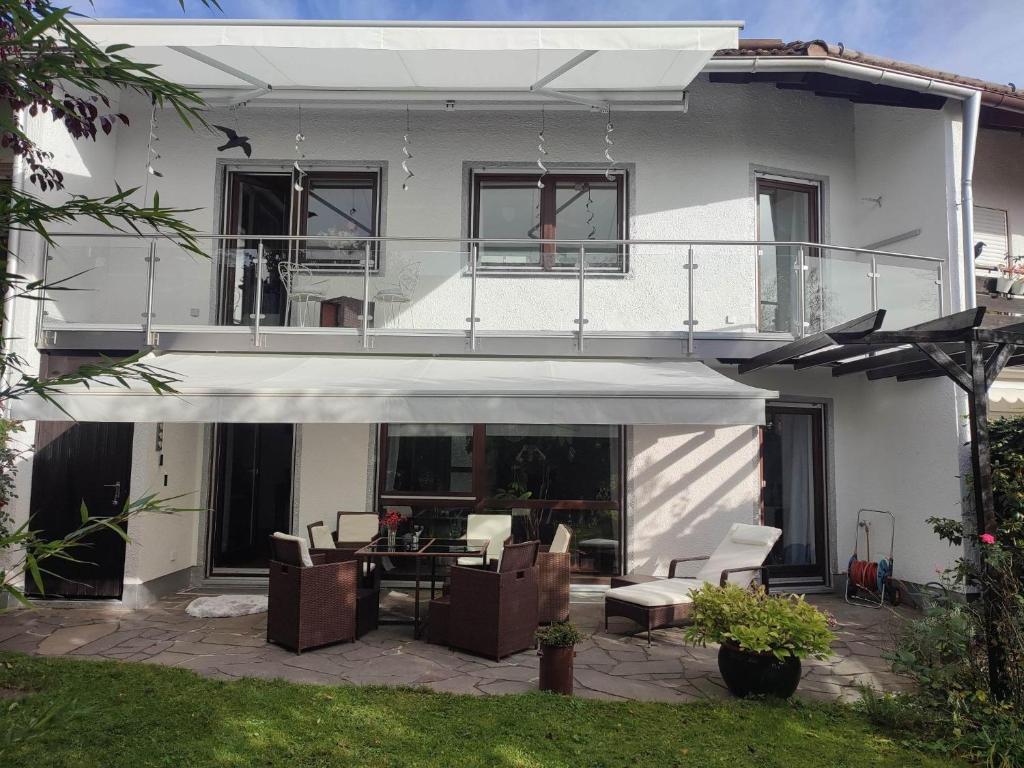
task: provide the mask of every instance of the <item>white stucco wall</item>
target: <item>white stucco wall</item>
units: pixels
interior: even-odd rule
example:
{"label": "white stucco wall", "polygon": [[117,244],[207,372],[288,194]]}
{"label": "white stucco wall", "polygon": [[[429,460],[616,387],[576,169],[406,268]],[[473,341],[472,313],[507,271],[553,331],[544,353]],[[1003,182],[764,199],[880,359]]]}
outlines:
{"label": "white stucco wall", "polygon": [[708,554],[720,543],[728,529],[734,522],[755,523],[759,516],[759,436],[755,427],[694,428],[638,426],[629,429],[627,464],[628,480],[627,520],[627,571],[666,576],[670,559]]}
{"label": "white stucco wall", "polygon": [[299,444],[296,462],[294,495],[297,503],[297,522],[292,532],[305,536],[307,524],[322,521],[334,531],[337,511],[367,511],[369,472],[369,442],[374,425],[354,424],[304,424],[297,427]]}
{"label": "white stucco wall", "polygon": [[[831,424],[829,438],[833,466],[828,482],[834,539],[833,572],[844,572],[854,544],[856,514],[862,508],[890,510],[896,517],[895,576],[920,584],[935,580],[937,566],[947,567],[959,554],[938,540],[925,521],[932,516],[959,518],[962,512],[955,386],[943,378],[918,382],[869,381],[860,374],[837,379],[826,372],[770,370],[738,378],[732,369],[723,372],[748,384],[777,390],[782,398],[827,400]],[[873,537],[872,554],[877,557],[879,542]]]}
{"label": "white stucco wall", "polygon": [[975,203],[982,206],[1006,210],[1010,239],[1011,253],[1016,256],[1024,256],[1024,144],[1019,134],[1007,131],[983,130],[979,131],[973,184]]}
{"label": "white stucco wall", "polygon": [[131,520],[128,529],[130,540],[126,551],[125,584],[140,584],[197,564],[198,528],[205,515],[205,502],[200,492],[202,484],[202,444],[203,426],[199,424],[165,424],[163,438],[163,466],[159,462],[160,453],[156,450],[157,424],[135,424],[131,481],[131,497],[135,499],[153,493],[166,500],[167,506],[190,511],[170,513],[142,513]]}
{"label": "white stucco wall", "polygon": [[[623,112],[615,116],[614,157],[632,171],[630,235],[635,238],[753,239],[756,235],[756,204],[752,181],[754,168],[822,180],[827,191],[823,236],[833,242],[864,246],[866,233],[888,236],[910,228],[899,216],[904,207],[928,211],[914,222],[932,217],[945,222],[945,138],[950,120],[946,112],[857,107],[845,101],[757,86],[722,86],[699,81],[693,87],[689,114]],[[529,112],[413,111],[411,121],[414,178],[408,191],[402,191],[401,151],[405,112],[306,108],[302,115],[307,163],[387,164],[383,194],[385,235],[460,237],[467,206],[463,164],[533,167],[540,116]],[[123,186],[145,185],[159,191],[163,205],[198,209],[186,217],[201,231],[217,231],[221,201],[216,181],[216,161],[246,162],[240,151],[217,153],[218,135],[188,132],[169,112],[159,116],[162,180],[144,174],[149,106],[128,96],[123,107],[132,117],[132,127],[118,129],[114,175]],[[589,330],[684,331],[687,279],[679,247],[637,246],[632,253],[630,274],[624,278],[591,278],[587,294]],[[465,260],[456,244],[390,244],[384,255],[384,273],[372,279],[371,294],[394,282],[396,272],[411,261],[421,264],[416,296],[388,327],[464,329],[469,305],[469,279],[459,271]],[[577,290],[574,278],[488,278],[480,280],[478,313],[481,330],[575,330]],[[755,252],[752,247],[705,246],[696,250],[696,313],[699,331],[753,332],[756,318]],[[156,323],[210,323],[212,263],[198,262],[164,246],[158,268]],[[549,111],[545,129],[549,166],[604,169],[603,116],[581,111]],[[294,160],[295,109],[251,106],[231,111],[211,110],[209,121],[236,127],[252,139],[252,163]],[[62,295],[64,320],[137,323],[140,310],[131,290],[99,304],[83,294]],[[362,296],[361,279],[331,276],[325,290],[329,295]],[[910,245],[943,256],[945,239],[926,222],[929,233]],[[140,253],[121,253],[135,265],[112,278],[143,284]],[[875,213],[861,196],[884,196],[883,208]],[[377,310],[376,325],[385,323],[385,312]],[[72,253],[69,259],[88,259],[88,254]]]}

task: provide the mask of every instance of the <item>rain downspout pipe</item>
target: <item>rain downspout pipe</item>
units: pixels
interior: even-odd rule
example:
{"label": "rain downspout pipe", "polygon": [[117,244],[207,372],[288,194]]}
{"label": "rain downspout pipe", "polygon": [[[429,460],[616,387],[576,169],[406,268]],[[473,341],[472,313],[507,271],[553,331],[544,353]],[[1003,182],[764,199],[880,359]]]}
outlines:
{"label": "rain downspout pipe", "polygon": [[974,91],[962,101],[962,127],[961,210],[964,268],[964,307],[969,308],[976,306],[975,269],[974,244],[975,240],[973,206],[973,177],[981,101],[981,91]]}

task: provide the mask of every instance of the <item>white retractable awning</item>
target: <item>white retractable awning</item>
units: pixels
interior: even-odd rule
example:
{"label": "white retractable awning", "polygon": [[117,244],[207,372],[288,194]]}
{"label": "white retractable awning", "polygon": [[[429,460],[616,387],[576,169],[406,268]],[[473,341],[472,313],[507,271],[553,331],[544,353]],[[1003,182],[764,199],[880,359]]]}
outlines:
{"label": "white retractable awning", "polygon": [[[75,420],[107,422],[309,423],[479,423],[560,424],[751,425],[765,423],[765,400],[777,394],[736,382],[698,362],[623,360],[563,360],[357,356],[311,356],[264,354],[165,353],[146,356],[143,362],[173,373],[177,395],[158,395],[143,384],[132,383],[129,389],[75,386],[60,396],[60,403]],[[36,397],[14,402],[15,419],[63,420],[68,418],[55,406]]]}
{"label": "white retractable awning", "polygon": [[992,409],[1001,413],[1012,412],[1024,412],[1024,371],[1014,368],[1006,368],[1000,375],[989,389],[989,397]]}
{"label": "white retractable awning", "polygon": [[559,92],[678,90],[686,87],[720,48],[736,48],[741,21],[642,23],[534,23],[414,22],[213,21],[84,20],[76,23],[99,45],[129,44],[134,48],[122,54],[157,66],[157,74],[196,89],[236,89],[253,91],[249,99],[292,91],[336,91],[530,92],[557,98]]}

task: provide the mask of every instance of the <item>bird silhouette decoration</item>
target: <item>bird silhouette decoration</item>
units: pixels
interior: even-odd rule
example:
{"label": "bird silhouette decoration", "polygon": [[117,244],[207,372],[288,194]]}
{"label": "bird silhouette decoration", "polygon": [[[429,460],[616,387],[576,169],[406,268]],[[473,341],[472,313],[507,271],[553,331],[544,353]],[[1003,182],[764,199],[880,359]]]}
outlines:
{"label": "bird silhouette decoration", "polygon": [[252,148],[248,136],[239,136],[236,131],[230,128],[217,125],[212,126],[219,130],[224,134],[227,141],[217,148],[219,152],[234,148],[240,147],[247,157],[251,157]]}

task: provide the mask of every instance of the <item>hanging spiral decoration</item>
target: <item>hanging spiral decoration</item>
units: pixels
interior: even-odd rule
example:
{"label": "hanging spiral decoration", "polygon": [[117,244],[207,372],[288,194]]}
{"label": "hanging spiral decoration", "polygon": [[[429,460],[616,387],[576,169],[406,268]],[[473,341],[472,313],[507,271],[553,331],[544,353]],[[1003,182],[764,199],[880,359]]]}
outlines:
{"label": "hanging spiral decoration", "polygon": [[593,202],[592,194],[592,190],[589,184],[587,186],[587,200],[585,204],[586,217],[585,221],[589,229],[587,236],[588,241],[596,238],[596,226],[593,224],[595,216],[592,206]]}
{"label": "hanging spiral decoration", "polygon": [[548,154],[546,147],[545,130],[545,113],[542,107],[541,120],[541,128],[538,134],[538,142],[537,149],[539,154],[536,163],[541,172],[538,178],[537,183],[537,189],[543,189],[545,185],[543,180],[548,174],[548,169],[545,164],[544,160]]}
{"label": "hanging spiral decoration", "polygon": [[406,174],[402,187],[403,191],[409,190],[409,182],[415,175],[409,166],[409,162],[414,158],[411,152],[409,107],[406,107],[406,129],[403,138],[403,144],[402,153],[404,157],[401,163],[401,168]]}
{"label": "hanging spiral decoration", "polygon": [[305,160],[305,155],[302,146],[306,139],[302,131],[302,119],[301,106],[298,107],[298,119],[297,132],[295,136],[295,145],[294,149],[296,158],[293,164],[293,167],[296,173],[295,180],[293,187],[295,191],[302,192],[304,188],[302,182],[307,173],[300,165],[300,160]]}
{"label": "hanging spiral decoration", "polygon": [[154,102],[151,109],[151,115],[147,151],[147,159],[146,170],[148,174],[158,178],[163,177],[163,173],[157,170],[154,166],[154,161],[160,160],[161,156],[158,152],[156,145],[159,140],[158,135],[157,112],[157,108]]}
{"label": "hanging spiral decoration", "polygon": [[608,119],[606,124],[604,140],[606,145],[604,156],[608,164],[604,173],[605,177],[609,182],[615,180],[612,172],[616,164],[615,160],[611,153],[614,142],[611,136],[614,130],[614,128],[611,117],[611,110],[609,106],[608,113]]}

